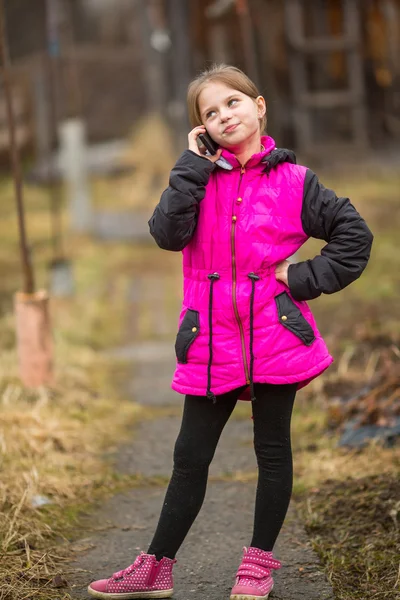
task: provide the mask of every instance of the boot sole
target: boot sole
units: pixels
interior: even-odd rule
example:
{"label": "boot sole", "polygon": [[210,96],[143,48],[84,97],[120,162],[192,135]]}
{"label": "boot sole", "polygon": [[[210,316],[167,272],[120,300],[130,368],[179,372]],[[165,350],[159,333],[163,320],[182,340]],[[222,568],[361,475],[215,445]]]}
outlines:
{"label": "boot sole", "polygon": [[105,599],[131,600],[136,598],[145,599],[159,599],[170,598],[173,594],[173,589],[166,590],[150,591],[142,591],[126,593],[108,593],[97,591],[88,586],[88,593],[96,598]]}
{"label": "boot sole", "polygon": [[273,586],[270,591],[267,595],[262,596],[258,596],[246,594],[234,594],[230,596],[230,600],[268,600],[269,596],[273,590]]}
{"label": "boot sole", "polygon": [[232,595],[230,596],[230,600],[268,600],[270,593],[270,592],[266,595],[262,596],[248,595],[249,594],[243,595],[244,594],[236,595]]}

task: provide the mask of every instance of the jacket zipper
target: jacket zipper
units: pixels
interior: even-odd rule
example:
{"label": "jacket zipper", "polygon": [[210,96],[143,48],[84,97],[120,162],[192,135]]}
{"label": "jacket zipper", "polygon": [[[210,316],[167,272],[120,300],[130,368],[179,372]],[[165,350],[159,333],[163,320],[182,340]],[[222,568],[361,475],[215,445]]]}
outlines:
{"label": "jacket zipper", "polygon": [[[233,205],[232,214],[231,237],[232,266],[232,278],[233,282],[232,289],[232,294],[234,310],[237,322],[239,327],[241,339],[242,351],[244,365],[245,371],[246,383],[249,384],[250,382],[249,372],[246,354],[244,334],[243,327],[239,314],[237,306],[236,293],[236,271],[235,248],[235,228],[236,220],[233,219],[234,215],[234,203]],[[238,195],[239,193],[243,175],[245,172],[245,168],[241,167],[239,182],[238,187]],[[236,198],[232,201],[235,202]]]}

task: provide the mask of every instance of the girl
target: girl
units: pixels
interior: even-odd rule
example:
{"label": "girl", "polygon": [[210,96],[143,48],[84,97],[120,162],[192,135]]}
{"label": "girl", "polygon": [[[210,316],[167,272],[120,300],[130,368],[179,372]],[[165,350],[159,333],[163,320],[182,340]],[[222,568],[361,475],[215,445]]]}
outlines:
{"label": "girl", "polygon": [[[291,496],[293,475],[290,433],[291,417],[296,392],[324,371],[333,362],[306,301],[341,290],[359,277],[368,262],[373,235],[348,198],[337,197],[334,191],[325,188],[311,170],[297,165],[293,152],[276,148],[274,140],[263,132],[266,126],[266,102],[249,78],[234,66],[217,65],[201,74],[188,87],[188,107],[193,128],[188,136],[189,148],[182,153],[171,173],[169,183],[149,222],[151,234],[162,249],[183,252],[184,296],[175,347],[177,364],[171,388],[185,395],[182,425],[174,450],[174,467],[155,534],[147,553],[142,552],[131,566],[89,586],[89,593],[99,598],[167,598],[173,594],[172,570],[177,552],[202,506],[207,484],[208,470],[222,431],[239,399],[251,399],[254,425],[254,446],[259,468],[253,534],[249,547],[245,547],[230,600],[266,600],[273,587],[272,570],[282,566],[273,556],[273,548],[285,518]],[[288,260],[310,236],[327,241],[319,256],[293,265]],[[197,143],[198,134],[207,132],[220,147],[215,156],[204,155]]]}

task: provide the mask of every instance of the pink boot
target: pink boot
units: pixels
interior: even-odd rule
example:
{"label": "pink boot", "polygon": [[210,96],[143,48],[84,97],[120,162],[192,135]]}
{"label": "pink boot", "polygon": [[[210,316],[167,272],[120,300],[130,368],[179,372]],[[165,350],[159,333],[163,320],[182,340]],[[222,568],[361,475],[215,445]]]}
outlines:
{"label": "pink boot", "polygon": [[88,587],[88,593],[97,598],[128,600],[138,598],[144,599],[146,598],[159,599],[172,597],[173,591],[173,585],[172,568],[177,559],[172,559],[164,557],[159,561],[157,561],[155,555],[147,554],[142,551],[133,564],[123,570],[114,573],[111,578],[96,581],[91,583]]}
{"label": "pink boot", "polygon": [[273,558],[273,551],[266,551],[253,547],[248,548],[244,547],[243,558],[236,575],[236,581],[231,593],[230,600],[267,600],[274,584],[271,574],[271,569],[278,569],[282,566],[280,562]]}

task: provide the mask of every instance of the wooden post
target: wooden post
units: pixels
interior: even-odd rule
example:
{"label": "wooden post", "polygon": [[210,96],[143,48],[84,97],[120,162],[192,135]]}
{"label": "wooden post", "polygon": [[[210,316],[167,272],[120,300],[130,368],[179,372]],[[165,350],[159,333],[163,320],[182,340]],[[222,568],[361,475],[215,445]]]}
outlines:
{"label": "wooden post", "polygon": [[60,150],[63,174],[67,189],[70,223],[73,230],[80,233],[86,233],[91,231],[93,227],[93,211],[90,193],[86,160],[86,130],[83,120],[78,118],[69,118],[61,123],[59,127],[59,133],[61,150]]}
{"label": "wooden post", "polygon": [[17,349],[18,353],[20,377],[24,385],[28,387],[39,387],[53,382],[53,360],[54,352],[50,318],[49,297],[45,290],[39,290],[33,294],[16,293],[14,300],[16,324]]}

